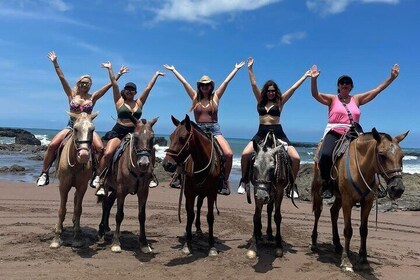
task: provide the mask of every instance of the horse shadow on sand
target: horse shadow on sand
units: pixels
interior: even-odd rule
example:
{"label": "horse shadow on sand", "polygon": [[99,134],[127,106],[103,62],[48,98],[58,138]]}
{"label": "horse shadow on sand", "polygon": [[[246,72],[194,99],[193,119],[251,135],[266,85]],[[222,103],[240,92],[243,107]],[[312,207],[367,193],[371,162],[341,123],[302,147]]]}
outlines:
{"label": "horse shadow on sand", "polygon": [[[325,264],[331,264],[337,267],[337,271],[341,270],[340,266],[341,260],[341,252],[336,252],[334,244],[328,243],[319,243],[317,249],[313,251],[309,250],[308,256],[316,256],[318,261]],[[380,263],[373,261],[375,260],[371,260],[366,264],[359,264],[359,254],[350,250],[349,258],[352,263],[354,267],[354,272],[342,272],[349,275],[354,275],[358,274],[363,279],[376,280],[381,279],[374,275],[374,270],[370,264],[376,264],[381,265]]]}
{"label": "horse shadow on sand", "polygon": [[208,233],[193,233],[192,243],[193,253],[186,255],[182,253],[183,244],[186,242],[186,236],[178,236],[178,243],[170,248],[179,250],[179,257],[173,259],[166,264],[166,266],[171,267],[179,265],[183,265],[192,263],[200,259],[211,258],[220,258],[220,254],[227,251],[231,249],[231,247],[227,246],[224,241],[219,239],[218,237],[214,236],[215,242],[215,246],[218,252],[218,256],[210,257],[208,255],[209,252]]}
{"label": "horse shadow on sand", "polygon": [[[255,272],[260,273],[266,273],[276,268],[273,264],[278,257],[276,257],[275,252],[276,248],[276,244],[275,240],[269,240],[266,235],[263,235],[263,239],[259,241],[258,246],[258,257],[256,258],[256,262],[253,266]],[[288,243],[283,240],[282,242],[284,254],[296,254],[297,250],[293,249],[293,244]],[[249,239],[246,244],[238,246],[239,249],[249,249],[253,241]],[[251,260],[247,259],[252,262],[255,262],[255,260]],[[243,258],[246,259],[245,253]],[[280,258],[280,260],[284,258],[284,256]]]}

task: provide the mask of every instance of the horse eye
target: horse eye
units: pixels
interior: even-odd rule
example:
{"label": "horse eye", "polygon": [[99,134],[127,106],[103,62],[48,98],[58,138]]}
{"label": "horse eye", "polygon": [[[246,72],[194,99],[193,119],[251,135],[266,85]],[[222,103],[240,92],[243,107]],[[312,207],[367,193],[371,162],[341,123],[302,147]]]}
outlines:
{"label": "horse eye", "polygon": [[384,153],[378,153],[378,155],[381,161],[382,160],[386,160],[387,157],[386,156]]}

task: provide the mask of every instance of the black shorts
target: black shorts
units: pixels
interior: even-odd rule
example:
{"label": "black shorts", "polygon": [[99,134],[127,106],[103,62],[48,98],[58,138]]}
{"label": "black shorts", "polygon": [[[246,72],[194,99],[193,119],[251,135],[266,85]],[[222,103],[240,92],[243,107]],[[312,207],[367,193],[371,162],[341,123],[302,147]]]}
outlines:
{"label": "black shorts", "polygon": [[270,125],[266,125],[260,124],[257,132],[255,135],[252,139],[252,140],[257,142],[258,143],[265,140],[265,138],[268,133],[268,132],[273,131],[275,136],[285,142],[289,145],[291,145],[291,143],[285,134],[280,124]]}
{"label": "black shorts", "polygon": [[112,130],[107,132],[102,138],[102,140],[106,140],[106,141],[110,140],[114,138],[118,138],[121,140],[129,133],[135,132],[134,131],[134,127],[127,127],[122,125],[118,123],[116,123],[112,129]]}

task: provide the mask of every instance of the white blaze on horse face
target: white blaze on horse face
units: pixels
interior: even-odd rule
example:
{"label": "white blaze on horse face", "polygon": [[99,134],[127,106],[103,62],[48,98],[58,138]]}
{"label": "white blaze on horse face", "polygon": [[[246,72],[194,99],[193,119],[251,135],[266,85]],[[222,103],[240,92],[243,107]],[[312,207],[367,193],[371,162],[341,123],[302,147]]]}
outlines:
{"label": "white blaze on horse face", "polygon": [[392,143],[390,147],[390,152],[393,154],[391,155],[395,155],[398,150],[398,146],[396,144]]}

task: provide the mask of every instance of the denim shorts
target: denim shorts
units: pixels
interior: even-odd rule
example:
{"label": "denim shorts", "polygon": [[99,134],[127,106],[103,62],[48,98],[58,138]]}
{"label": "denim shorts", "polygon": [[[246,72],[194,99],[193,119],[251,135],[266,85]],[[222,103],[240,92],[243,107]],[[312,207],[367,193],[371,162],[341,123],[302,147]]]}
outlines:
{"label": "denim shorts", "polygon": [[222,135],[219,124],[217,123],[197,123],[197,124],[200,128],[202,130],[207,133],[210,132],[215,136]]}

